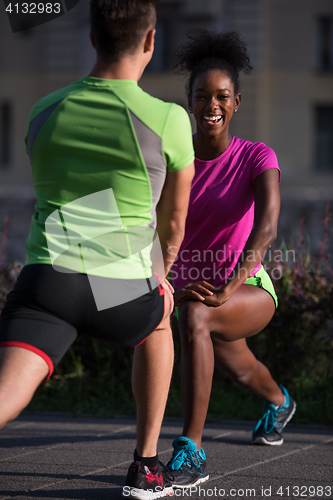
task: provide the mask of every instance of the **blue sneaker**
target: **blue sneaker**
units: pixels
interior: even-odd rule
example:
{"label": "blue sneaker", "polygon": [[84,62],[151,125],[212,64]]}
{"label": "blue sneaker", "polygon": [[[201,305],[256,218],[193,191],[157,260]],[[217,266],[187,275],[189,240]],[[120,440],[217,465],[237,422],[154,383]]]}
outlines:
{"label": "blue sneaker", "polygon": [[296,403],[290,396],[285,388],[281,384],[280,387],[286,397],[286,402],[278,407],[264,400],[264,413],[259,421],[253,431],[252,444],[281,445],[283,442],[282,430],[291,419],[296,410]]}
{"label": "blue sneaker", "polygon": [[196,485],[209,479],[209,475],[206,469],[206,456],[203,449],[198,450],[195,442],[187,437],[181,436],[172,442],[174,448],[173,455],[167,465],[173,475],[172,486],[175,488],[180,488],[184,489]]}

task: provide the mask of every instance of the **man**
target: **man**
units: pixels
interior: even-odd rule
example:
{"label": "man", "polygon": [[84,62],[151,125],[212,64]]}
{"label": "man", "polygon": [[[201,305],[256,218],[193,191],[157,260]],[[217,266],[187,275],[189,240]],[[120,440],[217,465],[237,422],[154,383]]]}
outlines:
{"label": "man", "polygon": [[28,260],[8,298],[0,323],[0,428],[19,415],[29,402],[38,386],[52,374],[53,368],[81,332],[102,340],[135,347],[132,377],[133,392],[137,402],[137,446],[123,492],[123,496],[148,499],[172,494],[172,488],[157,458],[157,444],[169,388],[173,363],[173,346],[169,316],[172,306],[172,294],[165,278],[183,238],[191,181],[194,174],[192,141],[188,116],[182,108],[154,99],[136,85],[153,54],[156,17],[156,0],[91,0],[91,41],[97,52],[97,62],[88,76],[40,100],[31,111],[27,125],[26,148],[31,160],[37,202],[27,243]]}

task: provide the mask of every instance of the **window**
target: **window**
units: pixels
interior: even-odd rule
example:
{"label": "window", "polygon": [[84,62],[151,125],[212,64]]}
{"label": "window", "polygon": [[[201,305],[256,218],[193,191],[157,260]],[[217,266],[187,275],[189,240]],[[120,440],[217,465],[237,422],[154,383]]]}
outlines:
{"label": "window", "polygon": [[8,167],[11,162],[11,152],[12,130],[12,105],[9,101],[4,101],[0,106],[0,168],[4,168]]}
{"label": "window", "polygon": [[324,71],[333,71],[333,17],[323,17],[319,18],[318,25],[318,62],[319,70]]}
{"label": "window", "polygon": [[317,106],[316,111],[316,127],[317,143],[316,152],[317,170],[321,172],[333,173],[333,105],[329,106]]}

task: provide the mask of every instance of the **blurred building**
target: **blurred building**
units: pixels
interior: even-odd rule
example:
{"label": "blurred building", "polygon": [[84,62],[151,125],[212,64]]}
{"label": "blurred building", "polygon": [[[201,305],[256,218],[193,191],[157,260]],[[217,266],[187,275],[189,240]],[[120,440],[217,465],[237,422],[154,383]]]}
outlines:
{"label": "blurred building", "polygon": [[[172,72],[172,56],[176,48],[186,41],[186,31],[191,28],[200,28],[238,31],[246,41],[254,70],[252,74],[241,78],[242,103],[238,114],[233,118],[232,133],[246,139],[264,142],[276,151],[283,174],[281,188],[285,202],[281,228],[287,233],[294,220],[306,212],[314,231],[323,215],[323,203],[333,198],[333,0],[160,0],[155,55],[140,83],[142,88],[157,97],[187,106],[183,80]],[[67,14],[42,26],[13,34],[3,9],[0,14],[0,230],[2,217],[10,199],[13,206],[18,206],[14,200],[32,199],[32,182],[30,165],[24,147],[25,125],[31,108],[39,98],[87,74],[94,63],[95,55],[89,40],[88,0],[81,0],[77,7]]]}
{"label": "blurred building", "polygon": [[300,189],[297,196],[311,198],[332,197],[333,193],[333,2],[329,0],[200,0],[185,0],[177,2],[167,1],[162,2],[159,19],[162,35],[159,48],[159,57],[155,62],[157,74],[146,74],[142,80],[142,86],[155,95],[182,103],[186,102],[182,83],[177,77],[169,75],[171,56],[178,45],[184,41],[184,34],[187,29],[193,27],[216,28],[222,30],[236,30],[245,39],[254,69],[252,75],[242,78],[242,101],[240,109],[232,124],[232,133],[248,140],[264,142],[276,151],[283,173],[283,188]]}

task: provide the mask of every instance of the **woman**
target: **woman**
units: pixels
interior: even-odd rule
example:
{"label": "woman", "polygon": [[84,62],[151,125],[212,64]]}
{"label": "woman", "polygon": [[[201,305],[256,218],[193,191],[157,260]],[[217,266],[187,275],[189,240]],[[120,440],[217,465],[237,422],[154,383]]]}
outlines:
{"label": "woman", "polygon": [[245,338],[260,332],[270,321],[278,303],[271,280],[260,263],[264,254],[276,237],[280,203],[279,185],[280,173],[275,153],[263,143],[254,143],[231,136],[228,125],[240,106],[239,71],[248,73],[252,70],[245,46],[236,33],[218,33],[199,30],[191,33],[189,42],[179,48],[176,54],[176,65],[182,73],[189,73],[188,91],[188,106],[196,121],[197,131],[193,138],[196,155],[195,167],[196,171],[192,186],[184,241],[173,268],[173,283],[175,287],[175,304],[178,308],[182,351],[181,364],[184,422],[183,435],[173,441],[174,453],[168,465],[174,476],[174,486],[185,488],[208,479],[205,454],[200,444],[210,396],[214,364],[242,386],[264,398],[264,413],[253,433],[253,443],[279,445],[284,441],[281,432],[295,411],[296,405],[285,388],[276,384],[267,368],[257,360],[247,346]]}

